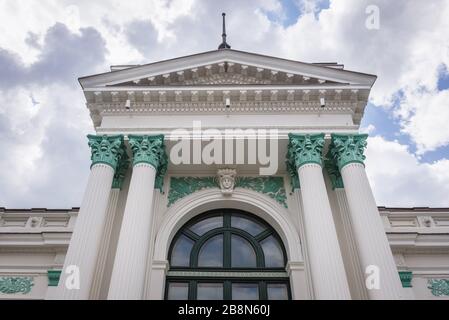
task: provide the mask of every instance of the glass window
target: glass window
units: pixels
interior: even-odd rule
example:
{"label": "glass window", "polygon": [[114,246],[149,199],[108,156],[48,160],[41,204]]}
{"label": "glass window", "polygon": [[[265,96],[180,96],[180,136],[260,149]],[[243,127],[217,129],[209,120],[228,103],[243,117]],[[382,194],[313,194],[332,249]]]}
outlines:
{"label": "glass window", "polygon": [[265,227],[249,219],[238,216],[232,216],[231,219],[231,226],[234,228],[240,229],[245,231],[251,234],[251,235],[255,236],[259,234],[266,229]]}
{"label": "glass window", "polygon": [[197,290],[197,300],[223,300],[223,283],[198,283]]}
{"label": "glass window", "polygon": [[286,284],[267,284],[267,296],[268,300],[288,300],[288,289]]}
{"label": "glass window", "polygon": [[171,259],[171,264],[172,266],[183,267],[188,267],[190,263],[190,256],[191,250],[194,244],[194,242],[190,239],[183,235],[181,235],[178,239],[173,247]]}
{"label": "glass window", "polygon": [[253,268],[257,267],[257,263],[256,254],[252,246],[248,241],[241,237],[236,235],[232,235],[231,242],[231,252],[232,258],[231,256],[232,267],[242,268],[244,267]]}
{"label": "glass window", "polygon": [[198,267],[223,267],[223,235],[221,234],[211,238],[204,243],[200,250],[198,257]]}
{"label": "glass window", "polygon": [[262,247],[264,253],[265,261],[265,267],[270,268],[278,268],[284,267],[284,258],[283,254],[282,249],[279,243],[273,236],[269,236],[260,243]]}
{"label": "glass window", "polygon": [[169,283],[168,292],[168,300],[187,300],[188,298],[188,291],[189,287],[188,283],[181,283],[171,282]]}
{"label": "glass window", "polygon": [[218,209],[205,214],[187,223],[185,227],[180,229],[173,239],[170,249],[170,268],[167,275],[166,299],[177,300],[185,299],[212,300],[223,300],[238,299],[242,300],[275,299],[284,300],[290,297],[289,279],[284,267],[286,262],[283,245],[275,231],[265,222],[242,211],[231,209]]}
{"label": "glass window", "polygon": [[213,217],[207,218],[198,222],[189,228],[195,233],[200,236],[211,230],[218,228],[223,227],[223,217],[221,216],[215,216],[217,217]]}
{"label": "glass window", "polygon": [[258,300],[259,298],[259,287],[257,283],[233,283],[232,286],[232,299],[235,300]]}

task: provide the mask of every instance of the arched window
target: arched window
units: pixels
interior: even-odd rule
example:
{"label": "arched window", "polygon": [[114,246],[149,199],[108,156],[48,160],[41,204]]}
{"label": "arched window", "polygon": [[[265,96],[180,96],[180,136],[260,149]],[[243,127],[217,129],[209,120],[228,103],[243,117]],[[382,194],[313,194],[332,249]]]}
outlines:
{"label": "arched window", "polygon": [[223,209],[208,212],[197,217],[188,222],[174,237],[169,252],[170,268],[167,277],[165,299],[178,300],[223,300],[259,300],[290,299],[289,280],[285,270],[286,260],[285,250],[277,233],[264,221],[248,213],[231,209]]}

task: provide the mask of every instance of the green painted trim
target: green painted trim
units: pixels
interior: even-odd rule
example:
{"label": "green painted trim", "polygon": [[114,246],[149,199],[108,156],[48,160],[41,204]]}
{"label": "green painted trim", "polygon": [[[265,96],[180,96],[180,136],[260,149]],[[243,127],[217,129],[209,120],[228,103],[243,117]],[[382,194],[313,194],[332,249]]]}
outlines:
{"label": "green painted trim", "polygon": [[346,135],[342,134],[332,134],[331,137],[332,139],[330,149],[330,157],[334,160],[338,167],[340,171],[345,166],[351,163],[360,163],[364,165],[365,156],[364,151],[367,145],[366,141],[369,135],[365,134],[350,134]]}
{"label": "green painted trim", "polygon": [[111,166],[115,171],[120,160],[125,153],[124,136],[120,135],[109,136],[105,135],[100,136],[94,135],[88,135],[88,144],[91,149],[91,167],[97,164],[105,164]]}
{"label": "green painted trim", "polygon": [[[275,176],[270,176],[266,177],[236,177],[235,188],[239,187],[251,190],[268,195],[270,197],[275,200],[286,208],[287,208],[287,197],[284,185],[284,181],[283,177]],[[168,195],[168,202],[167,206],[169,207],[180,199],[193,193],[204,189],[219,188],[219,185],[215,177],[212,177],[171,177],[170,182],[170,187]]]}
{"label": "green painted trim", "polygon": [[411,282],[412,282],[413,275],[411,271],[399,271],[399,276],[403,287],[406,288],[411,288],[412,286]]}
{"label": "green painted trim", "polygon": [[344,188],[343,180],[340,172],[337,165],[330,155],[330,151],[328,153],[325,160],[324,161],[324,166],[331,181],[332,186],[333,190],[337,189],[338,188]]}
{"label": "green painted trim", "polygon": [[20,293],[25,295],[29,293],[34,285],[34,278],[32,277],[0,277],[0,293],[5,294],[16,294]]}
{"label": "green painted trim", "polygon": [[48,270],[47,272],[48,282],[48,286],[58,286],[60,278],[60,276],[62,272],[62,270]]}
{"label": "green painted trim", "polygon": [[428,286],[427,288],[431,290],[432,295],[439,297],[442,296],[449,296],[449,279],[429,279],[428,282]]}
{"label": "green painted trim", "polygon": [[164,135],[156,135],[152,136],[148,135],[128,135],[129,141],[133,155],[133,166],[134,166],[140,163],[146,163],[154,167],[156,171],[155,188],[162,191],[164,179],[167,169],[168,163],[168,159],[164,142]]}

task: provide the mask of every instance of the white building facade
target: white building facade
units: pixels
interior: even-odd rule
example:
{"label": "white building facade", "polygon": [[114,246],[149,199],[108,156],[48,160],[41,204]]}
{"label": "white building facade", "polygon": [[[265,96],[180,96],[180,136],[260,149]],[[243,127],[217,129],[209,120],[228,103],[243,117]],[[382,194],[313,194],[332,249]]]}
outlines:
{"label": "white building facade", "polygon": [[296,299],[449,299],[449,209],[409,208],[377,208],[364,167],[367,134],[359,134],[358,130],[375,76],[346,70],[338,63],[305,63],[233,50],[226,46],[217,50],[145,65],[111,67],[111,72],[79,78],[97,134],[88,136],[93,161],[81,208],[68,210],[0,210],[0,299]]}

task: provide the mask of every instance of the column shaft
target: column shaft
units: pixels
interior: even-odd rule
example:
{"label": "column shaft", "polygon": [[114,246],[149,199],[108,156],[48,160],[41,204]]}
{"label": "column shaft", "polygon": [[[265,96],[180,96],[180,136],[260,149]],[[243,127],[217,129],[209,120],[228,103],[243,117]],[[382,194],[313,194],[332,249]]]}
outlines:
{"label": "column shaft", "polygon": [[342,244],[342,248],[345,245],[347,250],[348,260],[346,263],[348,273],[348,277],[351,277],[350,287],[353,294],[353,299],[360,299],[367,300],[368,296],[366,288],[364,275],[361,269],[361,265],[356,244],[356,240],[354,239],[353,230],[348,203],[344,188],[336,188],[335,192],[339,208],[341,225],[343,233],[343,240],[345,244]]}
{"label": "column shaft", "polygon": [[379,289],[374,289],[368,290],[369,299],[398,299],[403,298],[403,289],[398,274],[398,272],[378,209],[365,171],[364,165],[360,163],[350,163],[341,168],[341,173],[346,192],[353,228],[353,232],[357,243],[358,251],[363,270],[372,265],[379,267],[380,285]]}
{"label": "column shaft", "polygon": [[110,192],[109,198],[104,225],[96,266],[94,277],[92,283],[90,298],[93,299],[99,299],[100,291],[102,283],[106,261],[109,246],[112,230],[113,225],[115,218],[120,189],[116,188],[112,188]]}
{"label": "column shaft", "polygon": [[308,249],[308,257],[310,261],[312,279],[316,299],[350,299],[350,293],[335,227],[322,172],[322,167],[315,163],[309,163],[301,166],[298,170],[298,174],[301,187],[301,192],[303,204],[305,230]]}
{"label": "column shaft", "polygon": [[[110,166],[105,164],[96,164],[92,166],[87,186],[74,229],[66,256],[63,270],[55,298],[58,299],[88,299],[94,274],[98,251],[99,251],[103,228],[106,218],[106,211],[114,173],[114,169]],[[79,269],[79,289],[68,289],[65,284],[68,274],[65,273],[68,266],[77,266]]]}
{"label": "column shaft", "polygon": [[151,227],[153,216],[152,208],[154,184],[155,184],[156,170],[152,165],[145,163],[139,163],[134,166],[130,184],[128,196],[118,243],[111,280],[108,296],[108,299],[142,299],[145,282],[145,274]]}

